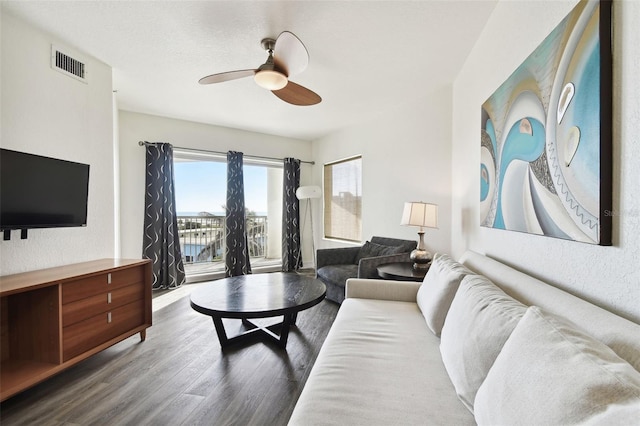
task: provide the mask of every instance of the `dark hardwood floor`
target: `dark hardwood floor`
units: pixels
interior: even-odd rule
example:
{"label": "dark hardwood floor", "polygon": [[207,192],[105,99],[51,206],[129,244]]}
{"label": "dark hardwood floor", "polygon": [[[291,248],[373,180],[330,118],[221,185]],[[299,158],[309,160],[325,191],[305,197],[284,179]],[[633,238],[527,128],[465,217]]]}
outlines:
{"label": "dark hardwood floor", "polygon": [[[270,343],[259,342],[221,351],[211,318],[193,311],[186,296],[154,313],[152,327],[148,330],[146,342],[140,342],[138,334],[90,358],[62,373],[2,403],[0,407],[0,423],[4,425],[222,425],[282,425],[286,424],[338,309],[338,305],[327,301],[298,314],[297,326],[291,329],[286,352]],[[239,320],[224,320],[229,330],[242,328]]]}

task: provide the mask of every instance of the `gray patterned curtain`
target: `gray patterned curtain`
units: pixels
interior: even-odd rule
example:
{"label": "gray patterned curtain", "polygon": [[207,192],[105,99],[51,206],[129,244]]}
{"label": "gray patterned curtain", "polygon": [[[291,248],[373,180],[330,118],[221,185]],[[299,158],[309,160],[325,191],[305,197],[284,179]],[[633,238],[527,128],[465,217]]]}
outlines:
{"label": "gray patterned curtain", "polygon": [[173,289],[182,285],[185,281],[185,273],[180,246],[175,205],[173,161],[173,152],[172,145],[165,143],[145,143],[146,149],[146,184],[144,230],[143,239],[143,257],[152,260],[153,284],[152,289]]}
{"label": "gray patterned curtain", "polygon": [[243,169],[243,153],[239,152],[229,151],[227,154],[227,182],[225,240],[226,241],[225,258],[225,273],[227,277],[242,275],[251,274],[251,269],[247,241],[244,192]]}
{"label": "gray patterned curtain", "polygon": [[300,222],[299,201],[295,194],[300,182],[300,160],[292,158],[285,158],[283,169],[283,201],[282,224],[282,271],[287,272],[297,270],[303,266],[302,262],[300,236]]}

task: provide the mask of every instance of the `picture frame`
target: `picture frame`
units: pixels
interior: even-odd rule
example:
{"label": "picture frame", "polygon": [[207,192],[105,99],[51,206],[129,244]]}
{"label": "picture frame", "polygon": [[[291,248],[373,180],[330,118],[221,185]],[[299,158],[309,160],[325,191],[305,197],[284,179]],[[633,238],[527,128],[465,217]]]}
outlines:
{"label": "picture frame", "polygon": [[582,0],[483,104],[481,110],[480,217],[481,226],[602,245],[611,245],[612,205],[612,98],[611,0]]}

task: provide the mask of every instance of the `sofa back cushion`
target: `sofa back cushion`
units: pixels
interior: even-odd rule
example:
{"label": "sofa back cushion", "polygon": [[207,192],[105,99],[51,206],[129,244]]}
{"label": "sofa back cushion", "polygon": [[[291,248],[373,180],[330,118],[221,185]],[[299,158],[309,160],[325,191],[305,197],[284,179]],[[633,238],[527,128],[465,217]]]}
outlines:
{"label": "sofa back cushion", "polygon": [[608,346],[622,358],[633,366],[636,370],[640,370],[640,324],[628,320],[524,273],[519,271],[496,260],[472,251],[466,251],[459,261],[478,274],[484,275],[511,296],[529,306],[539,306],[545,311],[568,319],[582,330]]}
{"label": "sofa back cushion", "polygon": [[498,354],[515,327],[526,311],[527,307],[509,296],[484,276],[476,275],[467,275],[462,281],[450,307],[442,330],[440,350],[444,364],[459,397],[468,409],[473,412],[473,402],[479,387],[485,379]]}
{"label": "sofa back cushion", "polygon": [[355,263],[358,264],[361,259],[366,258],[374,257],[397,254],[402,253],[403,248],[400,246],[389,246],[378,244],[371,242],[367,241],[360,249],[355,259]]}
{"label": "sofa back cushion", "polygon": [[410,252],[417,247],[417,240],[409,240],[377,236],[372,236],[371,241],[373,243],[388,246],[401,247],[399,253],[406,253]]}
{"label": "sofa back cushion", "polygon": [[433,259],[430,267],[417,294],[417,303],[426,321],[428,326],[436,336],[440,336],[447,313],[460,283],[466,274],[473,274],[470,270],[452,259],[448,255],[444,254],[436,253]]}
{"label": "sofa back cushion", "polygon": [[513,331],[477,393],[474,405],[476,421],[481,424],[637,424],[640,417],[640,373],[603,343],[576,328],[574,324],[545,312],[537,307],[530,307]]}

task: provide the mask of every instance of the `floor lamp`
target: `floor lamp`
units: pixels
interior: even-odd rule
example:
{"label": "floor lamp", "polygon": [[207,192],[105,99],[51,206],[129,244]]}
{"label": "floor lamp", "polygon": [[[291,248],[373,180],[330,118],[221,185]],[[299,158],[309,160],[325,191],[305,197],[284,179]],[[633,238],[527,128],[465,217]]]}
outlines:
{"label": "floor lamp", "polygon": [[[322,194],[321,188],[318,186],[300,186],[296,191],[296,197],[300,200],[306,200],[306,205],[304,214],[305,220],[307,211],[309,211],[311,228],[312,240],[312,252],[314,264],[314,270],[316,267],[316,259],[315,242],[313,222],[313,216],[311,206],[311,199],[316,198],[320,198]],[[299,251],[299,259],[302,255],[302,244],[300,244]]]}

